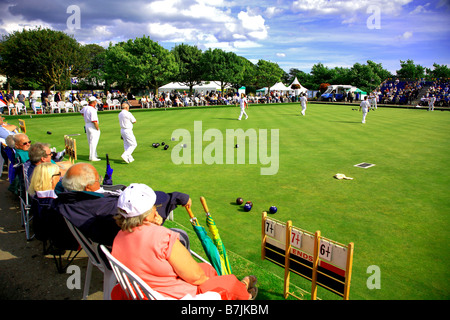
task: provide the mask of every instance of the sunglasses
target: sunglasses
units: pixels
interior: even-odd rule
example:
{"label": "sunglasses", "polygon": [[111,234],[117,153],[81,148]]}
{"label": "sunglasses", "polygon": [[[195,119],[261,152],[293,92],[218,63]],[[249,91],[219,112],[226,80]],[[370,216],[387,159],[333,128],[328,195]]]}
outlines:
{"label": "sunglasses", "polygon": [[60,173],[54,174],[53,173],[52,178],[57,176],[61,176],[61,171]]}
{"label": "sunglasses", "polygon": [[22,145],[24,145],[24,146],[28,144],[31,144],[31,141],[26,141],[28,142],[23,142]]}

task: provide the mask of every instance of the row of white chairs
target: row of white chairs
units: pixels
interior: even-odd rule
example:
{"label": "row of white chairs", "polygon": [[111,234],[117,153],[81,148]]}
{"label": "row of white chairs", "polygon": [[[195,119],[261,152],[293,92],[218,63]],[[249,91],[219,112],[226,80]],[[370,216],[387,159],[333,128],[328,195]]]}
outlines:
{"label": "row of white chairs", "polygon": [[[66,112],[77,112],[81,110],[84,106],[88,104],[85,100],[80,102],[76,101],[74,103],[68,102],[60,101],[58,102],[50,102],[50,107],[49,109],[51,113],[55,113],[56,111],[60,112],[63,110]],[[27,114],[27,110],[25,105],[19,102],[15,104],[8,104],[8,115],[14,114],[18,114],[21,112]],[[38,102],[33,102],[31,106],[35,114],[40,113],[45,113],[42,103]],[[120,105],[118,101],[117,100],[117,104]]]}

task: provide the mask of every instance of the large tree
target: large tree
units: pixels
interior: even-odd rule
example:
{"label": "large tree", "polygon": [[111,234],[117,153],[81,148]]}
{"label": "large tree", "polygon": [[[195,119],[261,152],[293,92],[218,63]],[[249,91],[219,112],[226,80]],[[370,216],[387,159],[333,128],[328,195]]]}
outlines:
{"label": "large tree", "polygon": [[431,68],[426,68],[426,72],[428,77],[435,78],[450,78],[450,68],[446,65],[441,65],[434,63],[433,66],[433,70],[429,69]]}
{"label": "large tree", "polygon": [[77,55],[80,49],[78,42],[72,37],[60,31],[38,28],[39,29],[17,31],[3,37],[0,48],[1,66],[7,77],[11,79],[18,79],[29,82],[34,82],[43,87],[48,92],[54,85],[62,89],[71,76],[70,66],[74,64]]}
{"label": "large tree", "polygon": [[221,49],[211,49],[211,48],[203,53],[201,61],[204,72],[203,75],[204,80],[211,81],[219,81],[220,83],[222,92],[224,92],[226,86],[232,86],[242,81],[243,73],[242,62],[236,54],[232,52],[226,52]]}
{"label": "large tree", "polygon": [[413,60],[409,59],[405,61],[400,60],[400,66],[401,66],[400,70],[396,70],[397,76],[397,77],[407,79],[411,79],[411,80],[423,78],[425,75],[425,69],[423,66],[419,65],[415,65]]}
{"label": "large tree", "polygon": [[190,94],[192,95],[193,87],[202,83],[202,75],[203,71],[201,65],[202,51],[195,46],[185,44],[181,44],[175,46],[171,51],[173,55],[178,66],[179,70],[173,80],[181,83],[189,87]]}
{"label": "large tree", "polygon": [[93,86],[98,88],[105,79],[103,68],[104,68],[105,48],[96,44],[88,44],[80,47],[80,53],[77,57],[77,59],[73,67],[73,71],[80,79],[83,83],[89,87]]}
{"label": "large tree", "polygon": [[113,46],[111,44],[105,53],[105,66],[106,78],[110,84],[114,82],[124,90],[128,92],[133,88],[145,88],[157,90],[160,86],[170,81],[179,70],[172,53],[147,37],[143,36],[134,40],[129,40],[126,42],[121,42]]}
{"label": "large tree", "polygon": [[263,87],[267,87],[270,91],[270,87],[280,81],[282,76],[283,76],[284,72],[277,63],[272,62],[260,59],[256,65],[256,74],[257,82],[258,86]]}

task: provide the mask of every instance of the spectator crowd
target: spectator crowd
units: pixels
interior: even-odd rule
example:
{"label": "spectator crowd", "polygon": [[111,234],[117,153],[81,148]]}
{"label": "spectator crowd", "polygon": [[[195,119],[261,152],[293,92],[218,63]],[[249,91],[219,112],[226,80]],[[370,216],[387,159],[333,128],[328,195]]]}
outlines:
{"label": "spectator crowd", "polygon": [[[76,229],[97,246],[103,245],[110,249],[112,255],[134,272],[152,288],[168,299],[176,299],[202,297],[213,295],[216,299],[231,300],[246,300],[255,299],[258,291],[255,276],[247,276],[239,280],[234,274],[220,275],[209,263],[203,262],[199,263],[191,256],[189,235],[183,230],[163,227],[164,223],[174,209],[178,206],[190,207],[192,202],[188,194],[180,192],[171,192],[155,191],[145,184],[113,185],[111,173],[107,179],[102,179],[95,167],[89,163],[64,161],[65,151],[58,152],[47,143],[34,142],[16,127],[6,123],[0,115],[1,174],[6,164],[8,190],[17,196],[21,204],[21,213],[27,240],[35,239],[43,242],[44,254],[60,256],[67,250],[79,250],[80,245],[69,225]],[[108,292],[104,292],[104,297],[115,299],[127,299],[118,283]],[[110,263],[102,256],[105,266]],[[155,267],[147,269],[148,264]]]}

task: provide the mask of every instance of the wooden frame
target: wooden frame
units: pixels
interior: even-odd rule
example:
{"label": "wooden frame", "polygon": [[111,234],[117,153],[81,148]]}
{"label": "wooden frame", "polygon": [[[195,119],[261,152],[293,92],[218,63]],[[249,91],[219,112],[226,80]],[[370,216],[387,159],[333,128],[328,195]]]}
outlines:
{"label": "wooden frame", "polygon": [[317,287],[319,286],[340,296],[345,300],[349,299],[351,277],[354,247],[353,243],[346,245],[341,244],[333,240],[321,236],[321,232],[317,231],[313,233],[293,226],[291,221],[284,223],[275,219],[267,217],[267,212],[263,212],[262,219],[262,235],[261,254],[262,260],[266,259],[275,264],[284,268],[284,295],[285,299],[290,295],[298,299],[302,299],[289,292],[290,274],[292,272],[303,277],[311,282],[311,300],[317,300]]}

